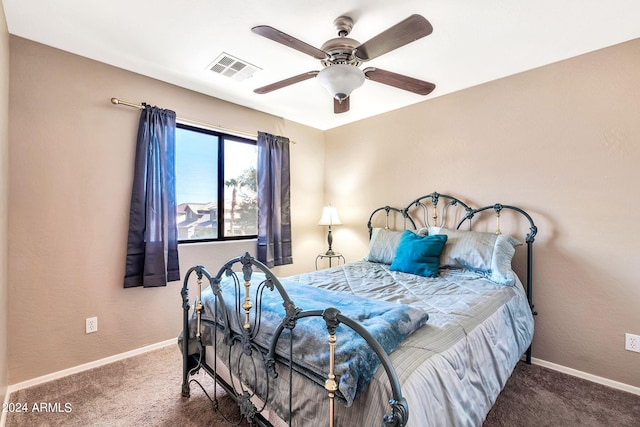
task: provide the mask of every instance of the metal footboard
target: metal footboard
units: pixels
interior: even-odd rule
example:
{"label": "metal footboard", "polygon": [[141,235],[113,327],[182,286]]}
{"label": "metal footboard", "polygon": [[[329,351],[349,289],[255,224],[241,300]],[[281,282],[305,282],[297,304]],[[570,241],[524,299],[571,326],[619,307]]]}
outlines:
{"label": "metal footboard", "polygon": [[[329,411],[326,424],[333,427],[335,416],[335,402],[338,385],[334,365],[335,349],[341,345],[336,333],[339,327],[349,328],[363,338],[379,359],[389,381],[391,392],[388,411],[380,422],[385,427],[398,427],[407,425],[409,414],[408,405],[402,394],[398,377],[385,350],[360,323],[344,315],[334,307],[320,307],[316,310],[302,310],[295,305],[282,284],[265,265],[247,253],[228,261],[214,277],[201,265],[193,267],[186,272],[182,289],[183,327],[181,348],[183,356],[182,396],[190,397],[190,377],[201,369],[211,375],[235,400],[242,416],[250,425],[271,426],[262,413],[271,400],[269,383],[278,379],[277,365],[289,375],[288,412],[286,421],[292,425],[293,373],[293,331],[300,319],[316,317],[323,319],[327,332],[327,346],[329,350],[328,370],[324,385]],[[264,292],[276,292],[281,298],[285,314],[274,331],[268,348],[258,345],[254,340],[261,329],[267,327],[263,321],[262,298]],[[231,384],[221,379],[216,362],[211,367],[204,358],[208,348],[215,353],[213,360],[223,359],[233,377]],[[210,286],[216,301],[212,312],[207,312],[202,302],[202,292]],[[198,288],[192,307],[189,297],[189,283],[194,274]],[[276,354],[276,345],[283,340],[288,340],[289,355]],[[223,278],[234,283],[235,294],[224,293],[221,285]],[[255,270],[264,273],[264,279],[258,283],[252,280]],[[206,337],[216,345],[207,347],[207,340],[203,339],[203,324],[207,324]],[[196,346],[196,354],[189,346]],[[229,300],[225,302],[225,298],[232,298],[236,301]],[[239,273],[233,268],[242,268]],[[227,348],[219,348],[221,343]],[[229,311],[228,306],[236,307]]]}

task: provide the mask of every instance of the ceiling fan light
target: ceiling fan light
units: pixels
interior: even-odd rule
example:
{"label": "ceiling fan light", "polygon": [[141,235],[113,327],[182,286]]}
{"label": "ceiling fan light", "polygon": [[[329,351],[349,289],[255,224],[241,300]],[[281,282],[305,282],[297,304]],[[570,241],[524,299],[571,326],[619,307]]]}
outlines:
{"label": "ceiling fan light", "polygon": [[365,80],[365,76],[362,70],[356,66],[345,64],[337,64],[328,66],[320,71],[316,77],[320,83],[332,96],[341,102],[350,95],[352,91],[362,86]]}

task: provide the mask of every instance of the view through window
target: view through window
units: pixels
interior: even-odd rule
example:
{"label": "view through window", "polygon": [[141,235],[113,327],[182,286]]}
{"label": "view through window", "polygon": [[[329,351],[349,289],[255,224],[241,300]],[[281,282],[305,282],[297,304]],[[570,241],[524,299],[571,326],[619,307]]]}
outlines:
{"label": "view through window", "polygon": [[180,242],[239,239],[257,237],[257,147],[255,141],[191,126],[179,124],[176,131],[176,192],[178,237]]}

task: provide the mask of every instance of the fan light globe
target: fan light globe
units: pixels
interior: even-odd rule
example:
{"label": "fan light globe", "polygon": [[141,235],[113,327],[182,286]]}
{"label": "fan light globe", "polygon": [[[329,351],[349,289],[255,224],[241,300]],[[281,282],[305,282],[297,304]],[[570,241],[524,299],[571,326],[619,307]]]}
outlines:
{"label": "fan light globe", "polygon": [[331,96],[341,101],[345,99],[350,95],[352,91],[362,86],[365,80],[364,72],[356,66],[345,64],[337,64],[328,66],[320,71],[316,77],[320,82],[321,85],[327,89]]}

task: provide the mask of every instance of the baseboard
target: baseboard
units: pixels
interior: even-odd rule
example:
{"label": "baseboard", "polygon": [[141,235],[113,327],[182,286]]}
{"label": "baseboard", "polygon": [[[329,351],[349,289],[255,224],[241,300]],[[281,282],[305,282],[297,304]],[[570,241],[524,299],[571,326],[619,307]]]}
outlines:
{"label": "baseboard", "polygon": [[153,344],[119,354],[118,354],[67,369],[8,386],[7,395],[16,391],[44,383],[74,374],[128,358],[172,345],[177,345],[177,340],[175,338]]}
{"label": "baseboard", "polygon": [[538,365],[547,368],[580,378],[627,392],[640,396],[640,387],[633,386],[594,375],[574,369],[536,358],[532,358],[532,364]]}

